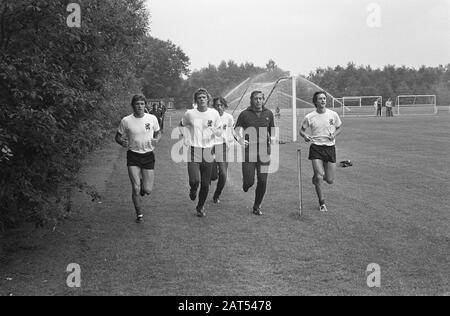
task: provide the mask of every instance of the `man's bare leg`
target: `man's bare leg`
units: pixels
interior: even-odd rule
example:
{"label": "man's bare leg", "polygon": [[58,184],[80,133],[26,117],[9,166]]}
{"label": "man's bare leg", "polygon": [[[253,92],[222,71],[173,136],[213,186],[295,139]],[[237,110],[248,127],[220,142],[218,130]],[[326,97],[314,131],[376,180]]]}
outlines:
{"label": "man's bare leg", "polygon": [[329,163],[324,163],[325,172],[324,181],[331,185],[334,184],[335,177],[336,171],[336,163],[335,163],[327,162]]}
{"label": "man's bare leg", "polygon": [[322,160],[314,160],[312,161],[314,174],[313,181],[319,201],[319,202],[321,206],[325,204],[325,197],[323,192],[324,174],[325,174],[324,163]]}
{"label": "man's bare leg", "polygon": [[132,186],[132,197],[137,217],[142,216],[141,208],[142,204],[142,199],[140,195],[141,189],[141,168],[133,166],[129,166],[131,167],[128,167],[128,171]]}
{"label": "man's bare leg", "polygon": [[142,172],[141,190],[144,196],[149,195],[151,195],[152,191],[153,191],[155,176],[154,170],[142,169],[141,174]]}

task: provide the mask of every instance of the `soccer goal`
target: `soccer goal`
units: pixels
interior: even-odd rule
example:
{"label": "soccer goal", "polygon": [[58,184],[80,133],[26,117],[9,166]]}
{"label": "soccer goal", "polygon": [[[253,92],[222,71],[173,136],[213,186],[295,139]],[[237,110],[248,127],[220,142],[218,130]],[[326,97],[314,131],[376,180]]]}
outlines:
{"label": "soccer goal", "polygon": [[[276,78],[275,80],[268,75],[263,74],[251,79],[248,79],[242,83],[225,95],[229,108],[234,118],[237,119],[240,113],[249,107],[251,94],[254,91],[260,91],[264,93],[265,97],[265,107],[271,110],[274,114],[275,120],[275,124],[277,128],[277,140],[281,143],[296,142],[298,137],[298,127],[306,112],[298,109],[296,105],[307,102],[297,98],[296,89],[297,82],[295,77],[291,76],[284,76]],[[311,109],[311,104],[306,104],[309,109]]]}
{"label": "soccer goal", "polygon": [[[285,143],[296,142],[298,139],[298,133],[305,116],[315,110],[313,99],[314,94],[318,91],[324,91],[324,89],[309,80],[303,76],[292,76],[288,73],[282,73],[266,72],[247,79],[235,87],[224,94],[229,106],[229,111],[233,113],[235,120],[242,111],[248,108],[250,104],[250,96],[253,91],[258,90],[264,92],[266,99],[265,107],[273,111],[275,118],[275,124],[278,130],[277,138],[280,143]],[[327,103],[330,108],[333,103],[339,104],[331,94],[327,92]],[[342,113],[336,104],[335,112]]]}
{"label": "soccer goal", "polygon": [[383,104],[383,96],[346,96],[335,100],[334,106],[338,106],[341,110],[342,116],[372,116],[376,115],[377,107],[378,103],[381,107]]}
{"label": "soccer goal", "polygon": [[437,115],[438,111],[436,100],[436,95],[401,95],[397,97],[396,102],[395,114],[398,115]]}

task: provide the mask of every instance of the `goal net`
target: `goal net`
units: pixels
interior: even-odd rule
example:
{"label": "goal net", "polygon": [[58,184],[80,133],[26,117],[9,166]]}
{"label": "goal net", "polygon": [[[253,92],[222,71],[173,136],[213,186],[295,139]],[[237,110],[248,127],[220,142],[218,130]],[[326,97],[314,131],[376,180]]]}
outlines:
{"label": "goal net", "polygon": [[399,115],[435,115],[438,111],[436,101],[436,95],[399,95],[396,100],[396,105],[395,109],[394,114]]}
{"label": "goal net", "polygon": [[306,114],[312,111],[314,107],[311,102],[313,93],[318,90],[310,87],[299,78],[289,76],[289,73],[279,73],[275,77],[273,73],[268,72],[246,80],[225,95],[229,108],[236,120],[240,113],[250,106],[250,96],[253,91],[262,91],[266,99],[265,107],[269,109],[273,112],[277,129],[277,139],[279,143],[286,143],[298,141],[298,130]]}
{"label": "goal net", "polygon": [[377,104],[383,105],[383,100],[382,96],[347,96],[345,97],[333,99],[333,106],[334,110],[343,116],[372,116],[376,115]]}

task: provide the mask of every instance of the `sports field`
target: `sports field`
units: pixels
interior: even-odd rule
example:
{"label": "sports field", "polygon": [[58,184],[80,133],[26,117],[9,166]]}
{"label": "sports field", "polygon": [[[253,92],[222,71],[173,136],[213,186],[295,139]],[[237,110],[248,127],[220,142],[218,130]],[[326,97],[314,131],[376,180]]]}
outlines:
{"label": "sports field", "polygon": [[[251,212],[254,189],[247,194],[242,192],[240,164],[231,165],[228,184],[219,207],[207,202],[207,218],[200,219],[195,216],[195,204],[188,199],[188,182],[186,164],[174,164],[169,157],[173,142],[168,130],[157,149],[157,177],[153,196],[147,203],[146,222],[140,226],[134,223],[129,181],[125,166],[125,151],[112,143],[89,157],[80,178],[96,187],[101,199],[93,202],[77,191],[73,195],[73,217],[53,232],[41,233],[40,238],[23,239],[19,244],[19,251],[5,251],[0,272],[0,294],[94,295],[320,295],[449,295],[450,221],[450,114],[444,111],[438,116],[428,116],[383,118],[367,117],[344,118],[344,132],[338,140],[338,161],[351,159],[354,167],[337,170],[336,185],[326,188],[329,213],[318,213],[315,192],[311,183],[312,169],[306,157],[307,145],[303,142],[304,215],[298,214],[296,159],[297,144],[281,145],[280,170],[269,177],[268,191],[263,207],[264,217],[255,217]],[[83,280],[81,289],[68,289],[65,283],[67,265],[74,262],[81,265]],[[375,263],[381,267],[381,288],[370,289],[367,285],[367,265]],[[173,118],[174,123],[182,113],[176,113]]]}

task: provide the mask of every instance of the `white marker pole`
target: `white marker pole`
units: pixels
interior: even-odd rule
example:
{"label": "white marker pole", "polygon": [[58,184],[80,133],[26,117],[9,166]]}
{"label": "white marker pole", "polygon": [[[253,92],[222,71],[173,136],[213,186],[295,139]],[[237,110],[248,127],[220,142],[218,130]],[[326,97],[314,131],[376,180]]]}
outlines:
{"label": "white marker pole", "polygon": [[297,109],[296,102],[297,98],[296,93],[296,77],[294,76],[292,76],[292,106],[293,122],[292,120],[293,126],[293,141],[294,143],[297,142],[297,133],[298,135],[297,126]]}
{"label": "white marker pole", "polygon": [[298,178],[298,190],[299,204],[299,208],[300,214],[301,216],[303,212],[303,208],[302,189],[302,185],[301,160],[301,150],[300,147],[297,151],[297,160]]}

